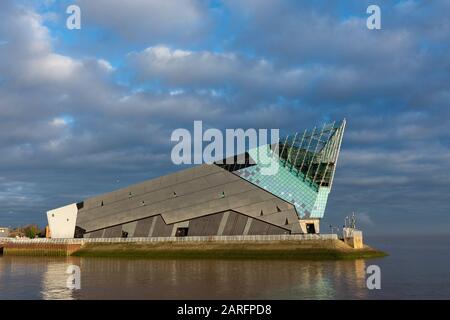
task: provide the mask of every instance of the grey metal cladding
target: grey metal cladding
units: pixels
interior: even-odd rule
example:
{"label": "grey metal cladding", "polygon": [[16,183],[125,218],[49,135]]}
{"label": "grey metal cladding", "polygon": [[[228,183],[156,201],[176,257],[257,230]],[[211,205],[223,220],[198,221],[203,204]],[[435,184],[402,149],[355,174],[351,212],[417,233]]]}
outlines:
{"label": "grey metal cladding", "polygon": [[[220,212],[231,210],[227,221],[222,224],[221,235],[241,235],[244,231],[248,216],[280,226],[281,230],[269,228],[269,233],[278,232],[284,233],[286,228],[296,233],[299,227],[295,208],[287,202],[235,175],[215,165],[203,165],[171,174],[169,178],[163,177],[148,181],[113,192],[86,200],[84,208],[78,211],[77,225],[86,230],[90,237],[101,237],[100,231],[96,232],[91,231],[127,224],[128,237],[147,237],[152,229],[151,237],[170,236],[173,232],[174,224],[184,221],[190,221],[189,230],[189,235],[214,235],[218,233],[222,215],[214,215]],[[246,230],[249,234],[265,231],[264,227],[255,221]],[[289,225],[284,225],[287,216],[289,219]],[[134,220],[135,226],[128,227]],[[255,231],[258,226],[263,231]],[[278,212],[277,205],[283,212]],[[262,209],[264,215],[260,215]]]}
{"label": "grey metal cladding", "polygon": [[250,226],[250,227],[247,234],[250,235],[264,235],[268,234],[268,230],[270,226],[269,224],[255,219],[254,220]]}
{"label": "grey metal cladding", "polygon": [[265,235],[284,234],[288,234],[289,232],[288,230],[266,223],[266,222],[255,219],[253,219],[253,221],[251,225],[249,230],[248,235]]}
{"label": "grey metal cladding", "polygon": [[[79,225],[88,230],[96,229],[113,224],[122,223],[146,217],[150,215],[154,215],[190,205],[199,204],[208,200],[215,200],[224,191],[230,195],[238,192],[248,190],[252,188],[251,184],[245,182],[241,179],[228,172],[227,172],[216,166],[211,166],[215,170],[207,170],[208,166],[200,166],[201,170],[197,169],[195,173],[202,178],[198,179],[197,175],[192,175],[195,180],[173,185],[172,187],[167,187],[160,183],[160,189],[154,190],[149,193],[134,193],[130,191],[131,195],[119,201],[112,202],[100,199],[108,199],[109,193],[102,197],[98,197],[98,204],[95,208],[80,210],[77,221]],[[231,176],[223,182],[223,186],[212,185],[206,181],[203,177],[207,176],[208,172],[211,176],[217,175],[223,177]],[[130,187],[130,189],[138,189]]]}
{"label": "grey metal cladding", "polygon": [[189,227],[188,236],[200,236],[213,235],[217,235],[218,233],[219,226],[223,216],[223,213],[214,214],[193,219],[189,221]]}
{"label": "grey metal cladding", "polygon": [[245,226],[247,222],[248,217],[240,214],[236,212],[231,212],[228,218],[227,223],[225,227],[222,235],[226,236],[227,235],[242,235],[244,231]]}
{"label": "grey metal cladding", "polygon": [[174,197],[174,191],[177,196],[181,196],[203,190],[209,187],[204,177],[200,177],[189,181],[184,182],[171,186],[171,192],[170,197]]}
{"label": "grey metal cladding", "polygon": [[155,217],[151,217],[137,221],[136,228],[133,236],[136,237],[147,237],[149,233],[152,222]]}
{"label": "grey metal cladding", "polygon": [[172,224],[168,225],[164,222],[163,218],[159,215],[154,218],[156,219],[153,232],[152,237],[166,237],[171,236],[172,230],[174,226]]}
{"label": "grey metal cladding", "polygon": [[135,229],[136,231],[137,221],[133,221],[122,225],[122,231],[127,233],[127,237],[134,237]]}
{"label": "grey metal cladding", "polygon": [[110,227],[105,229],[103,237],[105,238],[109,238],[120,237],[122,236],[122,225],[118,225],[116,226]]}
{"label": "grey metal cladding", "polygon": [[79,210],[81,214],[92,209],[100,207],[103,200],[104,205],[114,202],[128,199],[130,192],[135,195],[169,187],[182,182],[187,181],[207,175],[215,173],[220,173],[222,169],[214,165],[205,164],[196,167],[187,169],[164,176],[142,182],[138,184],[107,193],[95,196],[85,200],[83,209]]}
{"label": "grey metal cladding", "polygon": [[293,229],[289,226],[284,226],[287,218],[289,223],[294,223],[298,225],[299,225],[298,221],[298,217],[295,210],[294,209],[290,209],[280,212],[273,213],[268,215],[264,214],[263,216],[258,216],[257,218],[271,224],[280,226],[284,228]]}
{"label": "grey metal cladding", "polygon": [[101,238],[103,237],[104,229],[100,229],[102,230],[97,230],[93,232],[91,232],[89,238]]}
{"label": "grey metal cladding", "polygon": [[297,221],[293,222],[291,220],[291,222],[288,226],[284,226],[292,231],[290,232],[292,233],[302,233],[302,231],[300,225]]}
{"label": "grey metal cladding", "polygon": [[267,231],[267,234],[272,235],[286,234],[289,233],[286,229],[281,228],[274,225],[270,225]]}
{"label": "grey metal cladding", "polygon": [[[164,213],[167,217],[168,223],[174,223],[178,221],[194,218],[200,214],[203,215],[225,210],[232,207],[248,204],[252,199],[252,194],[262,193],[263,191],[257,189],[249,183],[242,180],[232,182],[223,186],[218,186],[183,196],[175,196],[170,193],[170,199],[166,199],[158,202],[151,203],[152,199],[146,200],[139,198],[128,199],[119,204],[115,204],[92,210],[79,216],[77,223],[87,230],[97,229],[103,227],[113,224],[124,223],[149,216]],[[224,197],[221,196],[224,191]]]}
{"label": "grey metal cladding", "polygon": [[202,178],[206,181],[206,182],[210,187],[221,185],[229,182],[241,180],[241,178],[224,170],[221,171],[223,172],[218,172],[214,174],[208,175]]}

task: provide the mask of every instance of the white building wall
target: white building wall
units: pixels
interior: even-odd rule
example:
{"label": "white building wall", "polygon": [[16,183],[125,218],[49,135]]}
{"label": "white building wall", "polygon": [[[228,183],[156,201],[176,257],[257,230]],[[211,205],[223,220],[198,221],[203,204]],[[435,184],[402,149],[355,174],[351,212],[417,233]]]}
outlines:
{"label": "white building wall", "polygon": [[76,204],[71,204],[66,206],[51,210],[47,212],[47,217],[51,235],[51,238],[74,238],[74,234],[75,230],[78,209]]}

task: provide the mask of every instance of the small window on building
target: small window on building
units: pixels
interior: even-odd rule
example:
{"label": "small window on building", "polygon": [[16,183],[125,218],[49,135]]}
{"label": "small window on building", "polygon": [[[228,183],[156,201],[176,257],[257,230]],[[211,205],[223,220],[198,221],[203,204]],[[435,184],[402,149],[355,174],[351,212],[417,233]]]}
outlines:
{"label": "small window on building", "polygon": [[178,237],[184,237],[188,235],[188,228],[184,227],[185,228],[177,228],[175,236]]}
{"label": "small window on building", "polygon": [[281,212],[281,209],[277,206],[276,205],[277,212]]}
{"label": "small window on building", "polygon": [[132,196],[132,192],[129,192],[129,195],[128,195],[130,199]]}
{"label": "small window on building", "polygon": [[101,204],[102,208],[104,206],[104,202],[102,200]]}
{"label": "small window on building", "polygon": [[308,234],[314,234],[316,233],[315,228],[315,227],[314,223],[307,223],[306,226],[306,230]]}
{"label": "small window on building", "polygon": [[221,198],[224,198],[225,197],[225,193],[224,190],[221,194]]}
{"label": "small window on building", "polygon": [[85,233],[86,233],[86,230],[78,226],[75,227],[75,232],[74,237],[77,238],[83,238]]}
{"label": "small window on building", "polygon": [[142,201],[141,205],[142,203],[142,206],[145,206],[145,201]]}
{"label": "small window on building", "polygon": [[173,197],[177,197],[177,193],[175,192],[173,192]]}
{"label": "small window on building", "polygon": [[260,216],[263,216],[263,210],[260,211]]}

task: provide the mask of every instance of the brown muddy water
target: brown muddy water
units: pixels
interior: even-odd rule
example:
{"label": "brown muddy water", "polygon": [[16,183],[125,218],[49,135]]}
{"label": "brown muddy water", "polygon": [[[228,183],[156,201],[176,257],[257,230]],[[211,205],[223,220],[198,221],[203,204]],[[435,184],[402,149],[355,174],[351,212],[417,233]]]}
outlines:
{"label": "brown muddy water", "polygon": [[[371,244],[390,253],[389,257],[370,260],[334,261],[210,260],[141,260],[94,258],[74,258],[17,257],[7,256],[0,257],[0,299],[450,299],[450,237],[442,237],[402,237],[373,239]],[[381,289],[368,290],[366,283],[366,267],[375,264],[381,268]],[[81,290],[67,289],[67,268],[71,265],[79,266],[81,273],[80,282]]]}

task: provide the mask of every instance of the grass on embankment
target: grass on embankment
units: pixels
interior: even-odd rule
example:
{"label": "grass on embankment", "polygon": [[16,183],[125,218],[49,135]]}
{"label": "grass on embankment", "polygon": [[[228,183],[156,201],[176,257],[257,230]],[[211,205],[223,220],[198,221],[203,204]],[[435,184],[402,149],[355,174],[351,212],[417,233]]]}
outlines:
{"label": "grass on embankment", "polygon": [[323,260],[364,259],[384,257],[386,253],[367,247],[363,249],[353,249],[339,240],[328,240],[310,241],[293,241],[228,243],[206,242],[189,242],[137,243],[87,244],[77,251],[72,254],[73,256],[86,257],[136,258],[143,259],[266,259],[289,260]]}
{"label": "grass on embankment", "polygon": [[68,255],[66,251],[67,250],[53,249],[18,249],[15,248],[11,249],[4,249],[2,255],[7,256],[26,256],[47,257],[64,257]]}

